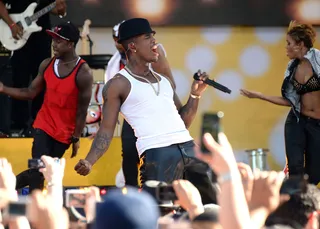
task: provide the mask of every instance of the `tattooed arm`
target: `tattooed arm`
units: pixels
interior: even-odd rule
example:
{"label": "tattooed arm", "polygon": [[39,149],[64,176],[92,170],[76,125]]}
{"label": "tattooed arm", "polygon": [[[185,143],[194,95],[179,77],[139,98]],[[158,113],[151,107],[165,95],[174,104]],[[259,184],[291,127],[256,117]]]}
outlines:
{"label": "tattooed arm", "polygon": [[197,110],[199,102],[199,99],[193,98],[190,95],[186,104],[183,106],[176,93],[174,93],[174,101],[177,108],[181,117],[184,122],[187,129],[189,128],[196,115]]}
{"label": "tattooed arm", "polygon": [[[181,117],[185,124],[186,128],[189,128],[196,115],[196,114],[198,107],[200,97],[207,87],[208,86],[201,81],[194,81],[192,85],[191,92],[188,100],[186,104],[183,106],[176,93],[174,93],[174,101],[178,111]],[[203,80],[208,76],[205,72],[200,74],[199,78]]]}
{"label": "tattooed arm", "polygon": [[120,92],[123,84],[123,80],[119,77],[115,76],[107,82],[103,89],[102,94],[104,100],[103,109],[103,118],[99,129],[93,141],[90,151],[85,159],[92,165],[96,163],[96,162],[108,149],[112,140],[115,127],[117,122],[121,104],[121,96]]}

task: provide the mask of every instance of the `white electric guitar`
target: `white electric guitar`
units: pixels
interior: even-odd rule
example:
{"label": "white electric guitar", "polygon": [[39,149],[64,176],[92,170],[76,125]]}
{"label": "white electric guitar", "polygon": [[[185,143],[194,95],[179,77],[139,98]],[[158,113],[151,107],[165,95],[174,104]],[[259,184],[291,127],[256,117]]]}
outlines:
{"label": "white electric guitar", "polygon": [[17,14],[11,14],[9,15],[15,23],[23,28],[23,35],[21,39],[17,40],[12,37],[11,28],[3,21],[5,20],[0,20],[0,41],[5,48],[11,51],[17,50],[23,47],[26,43],[32,33],[41,31],[43,29],[36,24],[37,20],[42,16],[51,11],[56,6],[56,2],[54,2],[35,13],[34,13],[36,6],[37,8],[37,3],[33,3],[29,5],[27,9],[23,13]]}

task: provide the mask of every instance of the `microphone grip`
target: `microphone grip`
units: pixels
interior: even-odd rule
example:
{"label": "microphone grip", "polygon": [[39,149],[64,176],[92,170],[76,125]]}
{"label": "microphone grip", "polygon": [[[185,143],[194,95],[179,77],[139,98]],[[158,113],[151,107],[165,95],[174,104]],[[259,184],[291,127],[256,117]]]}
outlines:
{"label": "microphone grip", "polygon": [[[208,85],[213,87],[223,92],[228,93],[230,94],[231,92],[232,91],[228,88],[214,81],[207,78],[208,79],[204,80],[204,83],[208,84]],[[198,74],[199,73],[195,73],[193,77],[196,80],[200,80],[200,78]]]}

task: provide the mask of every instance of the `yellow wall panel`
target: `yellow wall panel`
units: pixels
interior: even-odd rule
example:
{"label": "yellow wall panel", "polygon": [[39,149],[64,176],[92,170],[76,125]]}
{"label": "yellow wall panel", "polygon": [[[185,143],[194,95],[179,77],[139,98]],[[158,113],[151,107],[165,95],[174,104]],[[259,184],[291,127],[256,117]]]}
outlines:
{"label": "yellow wall panel", "polygon": [[[71,158],[71,146],[66,152],[64,156],[66,159],[66,165],[64,178],[63,182],[65,186],[69,186],[106,185],[115,185],[115,177],[121,166],[121,138],[114,138],[108,151],[93,167],[90,175],[84,177],[79,175],[75,172],[74,167],[78,160],[85,157],[89,151],[92,141],[83,137],[80,143],[80,147],[77,158]],[[11,139],[0,139],[0,157],[7,158],[12,165],[14,172],[16,175],[27,168],[27,164],[28,160],[31,156],[32,138],[13,138]]]}

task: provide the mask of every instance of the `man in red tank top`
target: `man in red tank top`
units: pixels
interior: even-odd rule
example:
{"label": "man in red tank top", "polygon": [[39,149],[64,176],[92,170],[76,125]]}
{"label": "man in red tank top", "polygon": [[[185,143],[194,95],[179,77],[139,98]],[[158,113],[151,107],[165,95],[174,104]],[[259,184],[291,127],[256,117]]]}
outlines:
{"label": "man in red tank top", "polygon": [[[53,47],[54,57],[46,59],[40,64],[38,76],[32,82],[28,88],[12,88],[5,86],[0,82],[0,92],[16,99],[27,100],[32,100],[41,92],[45,90],[44,102],[34,122],[34,139],[32,149],[32,158],[38,159],[43,155],[48,155],[55,158],[61,158],[72,143],[72,157],[76,156],[79,146],[79,139],[83,130],[87,113],[87,109],[90,101],[93,78],[89,66],[75,53],[75,48],[80,36],[79,30],[72,23],[68,22],[56,26],[53,31],[47,29],[47,33],[53,38]],[[41,173],[36,169],[31,169],[21,173],[17,177],[17,189],[30,185],[30,191],[43,188],[44,179]]]}

